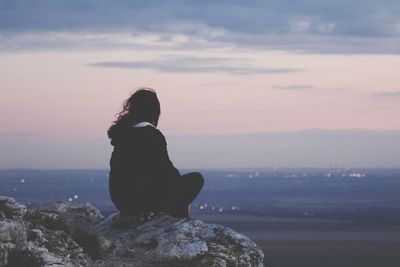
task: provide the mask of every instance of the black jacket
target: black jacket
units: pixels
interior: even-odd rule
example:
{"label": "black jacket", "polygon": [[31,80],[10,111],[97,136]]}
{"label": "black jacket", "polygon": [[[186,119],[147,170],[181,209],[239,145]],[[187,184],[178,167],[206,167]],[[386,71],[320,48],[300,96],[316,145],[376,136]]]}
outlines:
{"label": "black jacket", "polygon": [[168,156],[166,140],[162,133],[157,129],[151,126],[137,128],[131,127],[122,128],[113,132],[111,143],[114,147],[110,160],[109,189],[112,201],[122,213],[135,214],[149,210],[154,211],[162,209],[162,205],[167,203],[174,191],[172,187],[174,181],[180,177],[180,173],[173,165]]}

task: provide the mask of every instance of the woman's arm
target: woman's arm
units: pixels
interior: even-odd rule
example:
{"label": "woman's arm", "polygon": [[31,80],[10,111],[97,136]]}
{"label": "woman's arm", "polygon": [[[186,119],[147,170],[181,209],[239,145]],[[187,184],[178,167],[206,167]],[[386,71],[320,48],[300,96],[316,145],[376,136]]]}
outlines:
{"label": "woman's arm", "polygon": [[158,139],[157,156],[156,154],[158,164],[156,164],[159,169],[160,173],[161,176],[165,176],[165,178],[169,179],[173,179],[181,176],[177,168],[174,166],[169,157],[167,147],[167,143],[165,138],[163,134],[159,131],[158,130],[159,135]]}

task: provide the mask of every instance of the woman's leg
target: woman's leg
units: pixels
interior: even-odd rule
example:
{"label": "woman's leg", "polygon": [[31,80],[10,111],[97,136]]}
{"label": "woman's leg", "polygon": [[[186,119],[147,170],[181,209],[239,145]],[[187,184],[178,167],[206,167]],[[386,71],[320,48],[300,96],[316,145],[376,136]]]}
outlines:
{"label": "woman's leg", "polygon": [[168,211],[169,214],[175,217],[188,218],[190,213],[189,208],[190,204],[196,197],[201,190],[204,184],[204,180],[201,174],[197,172],[193,172],[184,175],[178,178],[174,183],[172,187],[173,189],[172,203],[169,204]]}
{"label": "woman's leg", "polygon": [[204,180],[201,174],[197,172],[193,172],[181,176],[178,180],[177,183],[178,191],[176,196],[176,200],[180,203],[184,204],[185,205],[189,205],[197,196],[201,190],[204,184]]}
{"label": "woman's leg", "polygon": [[190,213],[189,212],[189,206],[168,206],[165,212],[174,217],[179,218],[189,218]]}

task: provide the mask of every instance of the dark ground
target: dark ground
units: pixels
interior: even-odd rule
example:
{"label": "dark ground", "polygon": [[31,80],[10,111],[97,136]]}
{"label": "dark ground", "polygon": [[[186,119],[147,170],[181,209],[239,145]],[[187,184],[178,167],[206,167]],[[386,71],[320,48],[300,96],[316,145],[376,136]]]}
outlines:
{"label": "dark ground", "polygon": [[383,228],[359,227],[350,221],[293,219],[281,219],[261,217],[241,216],[207,216],[203,215],[194,217],[210,222],[226,225],[250,237],[261,247],[265,255],[265,266],[270,267],[387,267],[400,267],[400,228],[392,227]]}

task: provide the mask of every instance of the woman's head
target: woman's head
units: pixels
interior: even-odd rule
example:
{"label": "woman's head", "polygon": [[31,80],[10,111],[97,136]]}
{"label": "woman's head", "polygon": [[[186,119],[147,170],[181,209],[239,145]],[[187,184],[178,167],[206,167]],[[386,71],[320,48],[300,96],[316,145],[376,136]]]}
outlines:
{"label": "woman's head", "polygon": [[141,88],[135,92],[125,101],[123,107],[123,111],[119,115],[126,115],[130,118],[129,122],[134,123],[145,121],[152,123],[155,126],[157,126],[160,113],[160,104],[156,93],[154,89],[148,88]]}
{"label": "woman's head", "polygon": [[157,127],[160,114],[160,104],[156,93],[154,89],[148,88],[141,88],[137,90],[126,100],[124,102],[122,111],[117,114],[117,118],[109,129],[108,134],[110,138],[114,129],[118,128],[121,126],[132,126],[137,123],[145,121],[152,123],[152,124]]}

